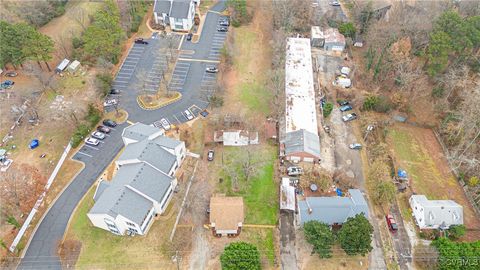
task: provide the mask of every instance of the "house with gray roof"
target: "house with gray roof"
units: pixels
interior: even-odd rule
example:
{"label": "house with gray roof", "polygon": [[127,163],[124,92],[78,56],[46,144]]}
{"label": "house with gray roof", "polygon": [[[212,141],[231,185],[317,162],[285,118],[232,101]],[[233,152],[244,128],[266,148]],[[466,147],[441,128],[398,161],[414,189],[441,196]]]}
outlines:
{"label": "house with gray roof", "polygon": [[138,142],[148,138],[151,139],[156,138],[164,134],[164,130],[155,127],[138,122],[125,128],[122,133],[122,138],[125,145],[132,143]]}
{"label": "house with gray roof", "polygon": [[307,197],[303,200],[298,202],[298,210],[299,214],[298,217],[300,224],[313,220],[319,221],[331,225],[342,225],[348,218],[356,216],[358,214],[362,214],[368,219],[368,205],[361,191],[357,189],[349,189],[348,192],[349,196],[343,197],[336,196],[334,197]]}
{"label": "house with gray roof", "polygon": [[412,209],[413,216],[416,223],[420,229],[447,229],[453,225],[459,225],[463,224],[463,207],[454,201],[452,200],[430,200],[424,195],[412,195],[409,200],[410,205]]}
{"label": "house with gray roof", "polygon": [[308,131],[304,129],[293,131],[286,133],[285,138],[281,143],[280,150],[281,148],[281,156],[284,156],[287,160],[294,161],[301,161],[314,162],[320,158],[320,145],[319,136]]}
{"label": "house with gray roof", "polygon": [[195,10],[196,6],[198,6],[200,0],[156,0],[154,4],[154,15],[155,23],[165,26],[170,26],[171,30],[176,31],[189,31],[192,27],[194,22]]}
{"label": "house with gray roof", "polygon": [[116,163],[116,171],[113,179],[109,182],[103,180],[98,183],[94,196],[95,203],[87,215],[94,226],[107,230],[115,234],[122,235],[146,234],[152,223],[154,217],[164,212],[167,207],[177,183],[175,173],[182,163],[186,155],[185,143],[171,138],[165,137],[163,133],[159,134],[157,128],[138,123],[124,130],[123,137],[126,147]]}

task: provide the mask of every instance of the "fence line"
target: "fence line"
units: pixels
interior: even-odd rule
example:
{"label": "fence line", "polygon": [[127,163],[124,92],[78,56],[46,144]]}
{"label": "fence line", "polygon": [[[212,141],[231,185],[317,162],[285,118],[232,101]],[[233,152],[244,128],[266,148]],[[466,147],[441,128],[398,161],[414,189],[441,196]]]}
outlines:
{"label": "fence line", "polygon": [[18,244],[22,238],[38,210],[44,199],[46,195],[46,193],[49,189],[65,160],[72,147],[69,142],[55,168],[49,178],[45,186],[44,190],[37,200],[35,204],[21,228],[9,248],[10,252],[14,252]]}

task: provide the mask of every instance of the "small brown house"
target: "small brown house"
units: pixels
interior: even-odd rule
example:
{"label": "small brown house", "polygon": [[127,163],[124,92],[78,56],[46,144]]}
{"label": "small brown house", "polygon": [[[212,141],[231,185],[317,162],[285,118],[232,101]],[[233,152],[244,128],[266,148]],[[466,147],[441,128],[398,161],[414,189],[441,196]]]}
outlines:
{"label": "small brown house", "polygon": [[243,225],[244,219],[244,206],[242,197],[230,197],[217,195],[210,198],[210,225],[215,236],[237,236],[241,231]]}

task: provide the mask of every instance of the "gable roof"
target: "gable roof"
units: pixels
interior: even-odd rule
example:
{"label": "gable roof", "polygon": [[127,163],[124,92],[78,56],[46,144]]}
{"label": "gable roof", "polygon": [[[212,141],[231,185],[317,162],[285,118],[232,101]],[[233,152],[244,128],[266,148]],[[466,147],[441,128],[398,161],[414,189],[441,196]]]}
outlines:
{"label": "gable roof", "polygon": [[192,0],[173,0],[171,7],[170,13],[170,17],[177,18],[188,18],[190,7]]}
{"label": "gable roof", "polygon": [[153,206],[152,202],[139,194],[133,191],[127,187],[111,183],[113,184],[110,187],[106,189],[98,199],[90,210],[88,214],[106,214],[114,218],[115,218],[119,215],[123,216],[136,223],[141,225],[143,219]]}
{"label": "gable roof", "polygon": [[286,133],[286,136],[283,142],[285,145],[285,155],[301,152],[305,152],[312,155],[316,157],[320,157],[320,143],[318,135],[312,133],[306,130],[303,129],[299,130]]}
{"label": "gable roof", "polygon": [[358,214],[362,214],[368,218],[368,206],[363,196],[359,190],[353,189],[349,189],[350,197],[308,197],[303,201],[299,201],[298,204],[302,224],[312,220],[316,220],[331,225],[344,223],[349,217],[353,217]]}
{"label": "gable roof", "polygon": [[175,155],[166,150],[162,147],[162,143],[168,142],[171,143],[171,140],[163,140],[157,141],[157,139],[164,137],[162,136],[153,140],[145,140],[127,145],[124,151],[118,159],[120,161],[135,159],[146,162],[150,164],[156,168],[168,174],[174,165],[177,159]]}
{"label": "gable roof", "polygon": [[99,182],[94,195],[94,201],[97,201],[98,199],[102,194],[105,190],[106,188],[110,186],[110,183],[104,180],[102,180]]}
{"label": "gable roof", "polygon": [[173,178],[158,170],[146,163],[141,163],[122,165],[113,180],[116,184],[128,186],[144,194],[154,200],[160,203],[167,192],[173,180]]}
{"label": "gable roof", "polygon": [[148,125],[138,122],[134,124],[125,128],[122,133],[122,137],[130,139],[137,141],[139,141],[143,140],[156,133],[161,132],[161,130],[153,126]]}
{"label": "gable roof", "polygon": [[243,199],[244,198],[240,197],[213,196],[210,200],[210,223],[215,223],[215,230],[238,230],[238,224],[244,222],[244,208]]}
{"label": "gable roof", "polygon": [[169,14],[170,12],[171,3],[170,0],[156,0],[154,6],[154,12],[156,12],[158,14]]}

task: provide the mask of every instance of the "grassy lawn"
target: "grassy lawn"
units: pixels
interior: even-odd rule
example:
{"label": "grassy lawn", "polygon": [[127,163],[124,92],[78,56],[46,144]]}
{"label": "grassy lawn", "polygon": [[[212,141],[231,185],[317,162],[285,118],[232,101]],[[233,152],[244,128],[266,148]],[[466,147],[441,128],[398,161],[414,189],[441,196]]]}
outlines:
{"label": "grassy lawn", "polygon": [[399,167],[405,169],[409,174],[414,190],[419,194],[424,194],[431,199],[449,199],[448,189],[458,187],[458,184],[452,176],[446,179],[437,167],[431,155],[427,152],[422,143],[405,129],[399,128],[389,130],[389,138],[394,150],[397,162]]}
{"label": "grassy lawn", "polygon": [[134,266],[135,268],[142,267],[148,268],[153,265],[163,265],[170,269],[172,264],[168,257],[164,255],[165,249],[164,245],[167,241],[175,220],[175,215],[170,215],[168,218],[162,217],[155,221],[146,236],[126,237],[116,236],[104,230],[92,226],[86,214],[93,205],[93,195],[95,191],[95,185],[86,195],[74,214],[70,225],[68,229],[66,239],[81,241],[82,248],[76,266],[79,269],[90,269],[94,267],[101,269],[127,269]]}
{"label": "grassy lawn", "polygon": [[[258,173],[247,182],[241,178],[239,181],[239,190],[232,190],[232,183],[230,178],[226,172],[222,172],[224,181],[217,186],[218,192],[225,193],[230,196],[243,196],[246,207],[246,211],[245,224],[277,224],[277,219],[278,201],[277,188],[273,179],[273,174],[275,155],[275,148],[272,146],[266,146],[255,152],[256,161],[263,160],[258,168]],[[234,147],[225,147],[224,150],[225,159],[227,160],[229,156],[237,156],[242,149]],[[235,164],[232,166],[239,166],[238,170],[240,170],[240,164]]]}
{"label": "grassy lawn", "polygon": [[233,60],[233,67],[238,75],[238,82],[235,86],[235,92],[238,99],[252,114],[257,114],[268,115],[270,112],[270,102],[272,95],[265,87],[266,77],[267,71],[265,65],[268,60],[268,48],[263,43],[259,34],[250,26],[242,26],[234,30],[234,37],[235,43],[231,53]]}
{"label": "grassy lawn", "polygon": [[248,228],[244,228],[240,235],[240,239],[253,244],[257,247],[260,252],[261,260],[264,264],[268,263],[271,267],[274,263],[275,254],[274,243],[273,229]]}

